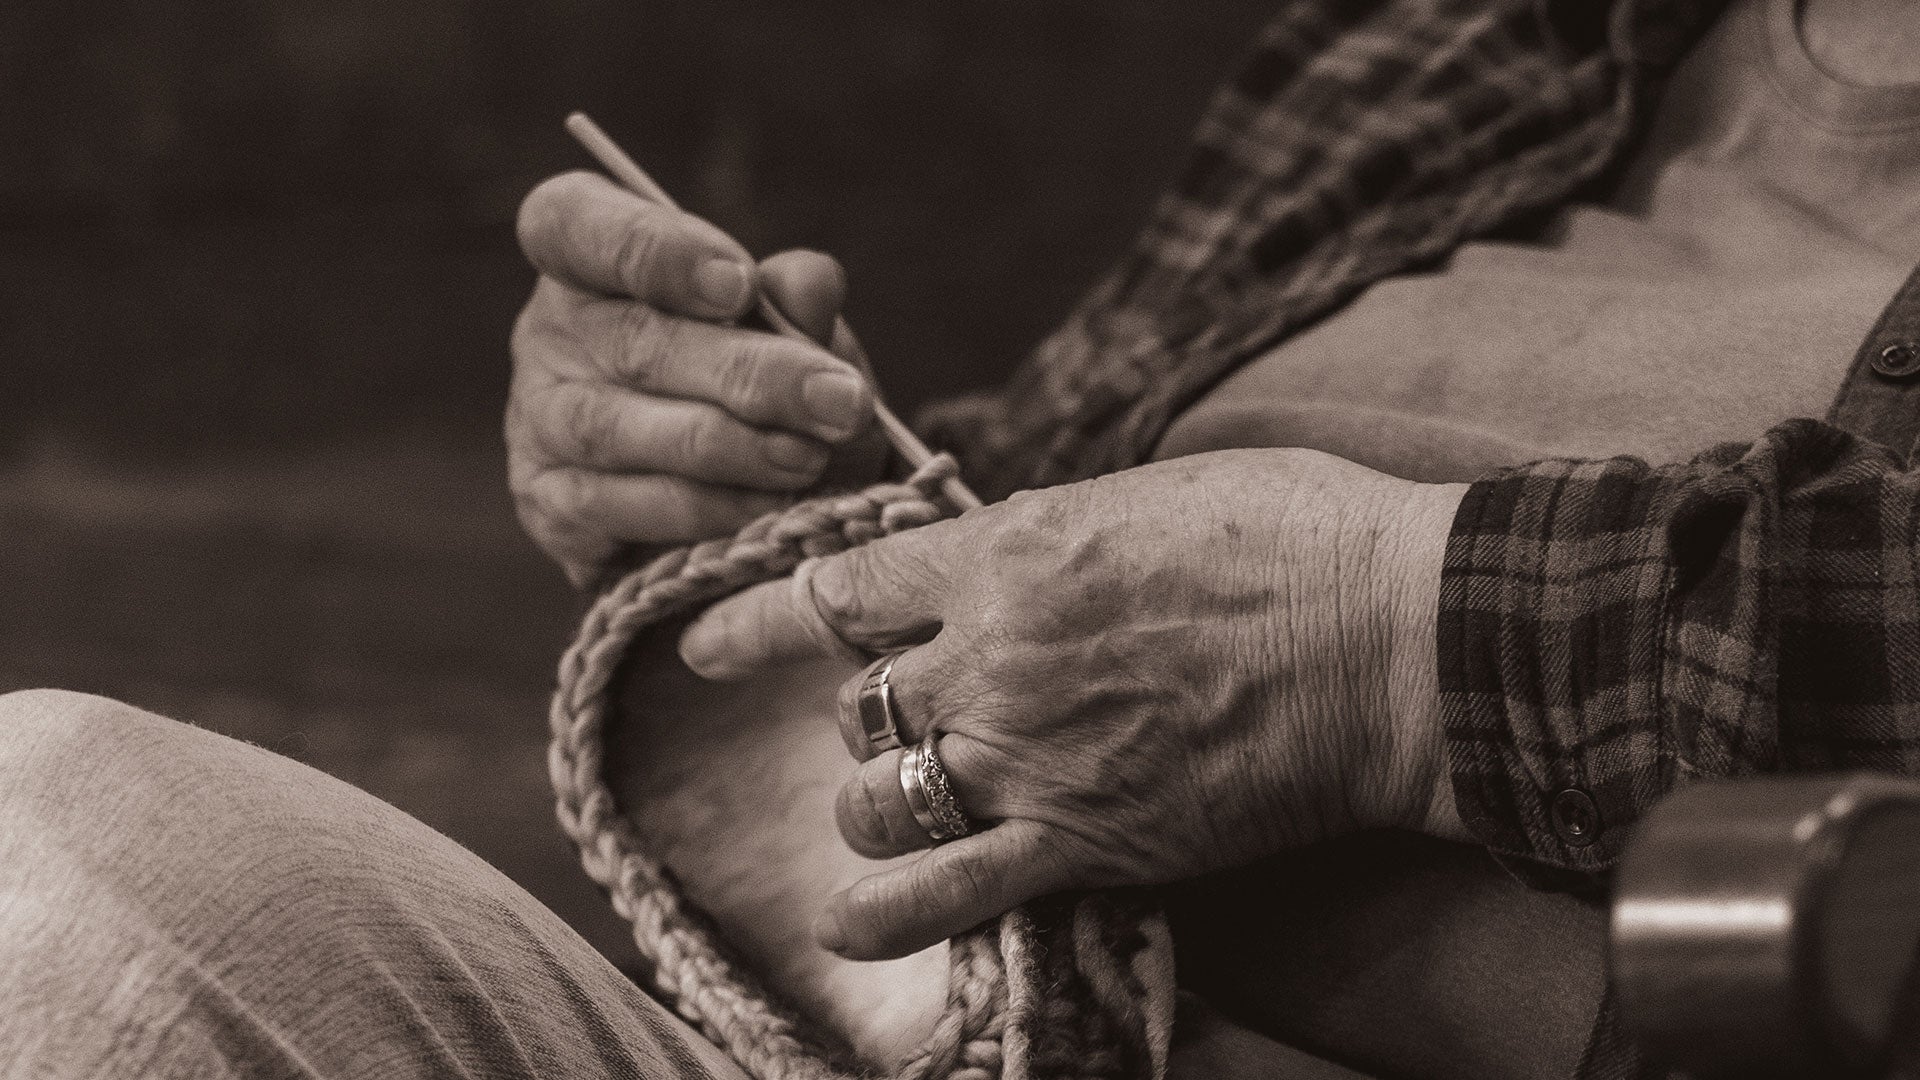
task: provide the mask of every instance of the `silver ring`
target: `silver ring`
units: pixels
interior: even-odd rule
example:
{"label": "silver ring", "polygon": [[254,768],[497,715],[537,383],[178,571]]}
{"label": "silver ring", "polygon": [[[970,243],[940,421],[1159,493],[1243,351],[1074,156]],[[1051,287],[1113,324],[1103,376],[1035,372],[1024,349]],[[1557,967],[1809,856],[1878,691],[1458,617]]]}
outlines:
{"label": "silver ring", "polygon": [[839,708],[840,732],[849,752],[858,761],[868,761],[884,752],[904,745],[897,702],[890,679],[893,664],[902,653],[894,653],[875,660],[866,667],[857,681],[850,683],[851,693],[843,688]]}
{"label": "silver ring", "polygon": [[901,756],[899,770],[901,788],[909,808],[918,823],[936,843],[967,836],[974,831],[974,824],[961,806],[951,787],[949,777],[936,748],[940,733],[935,732],[906,750]]}

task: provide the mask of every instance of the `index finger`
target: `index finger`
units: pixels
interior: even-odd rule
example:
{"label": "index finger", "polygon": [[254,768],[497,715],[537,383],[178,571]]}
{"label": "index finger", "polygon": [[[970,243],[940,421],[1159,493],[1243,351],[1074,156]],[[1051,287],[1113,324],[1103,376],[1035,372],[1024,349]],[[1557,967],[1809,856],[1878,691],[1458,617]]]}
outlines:
{"label": "index finger", "polygon": [[685,630],[680,640],[680,656],[697,675],[723,681],[744,678],[767,666],[812,657],[840,657],[863,663],[873,655],[929,640],[940,630],[950,591],[949,523],[939,523],[885,537],[844,552],[807,561],[791,578],[755,586],[713,605]]}
{"label": "index finger", "polygon": [[850,959],[875,960],[906,955],[968,930],[1032,899],[1065,889],[1073,882],[1071,868],[1057,858],[1045,838],[1046,825],[1017,818],[931,849],[914,862],[868,876],[832,897],[815,925],[815,938],[824,948]]}
{"label": "index finger", "polygon": [[578,289],[607,296],[627,297],[674,314],[703,319],[727,319],[743,314],[754,292],[754,261],[739,243],[710,223],[682,211],[657,205],[592,172],[576,171],[553,177],[536,187],[522,203],[516,228],[523,252],[539,271]]}

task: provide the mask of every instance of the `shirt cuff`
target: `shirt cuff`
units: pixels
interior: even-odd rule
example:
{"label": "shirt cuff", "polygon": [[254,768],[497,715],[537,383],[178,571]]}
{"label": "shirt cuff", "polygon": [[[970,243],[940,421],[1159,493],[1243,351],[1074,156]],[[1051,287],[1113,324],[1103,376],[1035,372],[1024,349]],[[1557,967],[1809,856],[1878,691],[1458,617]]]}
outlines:
{"label": "shirt cuff", "polygon": [[1437,645],[1442,717],[1458,811],[1469,831],[1523,879],[1543,887],[1587,886],[1615,865],[1637,816],[1670,788],[1659,699],[1670,577],[1666,523],[1681,480],[1677,474],[1626,458],[1595,461],[1549,460],[1503,471],[1471,485],[1457,511],[1443,562]]}

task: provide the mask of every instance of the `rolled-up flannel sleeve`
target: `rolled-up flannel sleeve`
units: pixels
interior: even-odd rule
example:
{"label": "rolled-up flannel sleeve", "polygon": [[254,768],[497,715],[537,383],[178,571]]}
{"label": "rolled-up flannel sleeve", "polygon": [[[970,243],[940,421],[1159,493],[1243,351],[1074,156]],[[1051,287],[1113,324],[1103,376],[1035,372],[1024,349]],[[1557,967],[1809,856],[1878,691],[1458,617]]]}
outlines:
{"label": "rolled-up flannel sleeve", "polygon": [[1654,467],[1633,459],[1544,461],[1504,471],[1472,484],[1457,514],[1444,558],[1438,630],[1441,709],[1458,807],[1467,827],[1508,865],[1540,884],[1574,883],[1611,869],[1636,819],[1674,786],[1692,779],[1773,771],[1866,768],[1913,773],[1920,760],[1920,480],[1883,448],[1822,423],[1803,420],[1781,424],[1750,445],[1722,446],[1684,464]]}

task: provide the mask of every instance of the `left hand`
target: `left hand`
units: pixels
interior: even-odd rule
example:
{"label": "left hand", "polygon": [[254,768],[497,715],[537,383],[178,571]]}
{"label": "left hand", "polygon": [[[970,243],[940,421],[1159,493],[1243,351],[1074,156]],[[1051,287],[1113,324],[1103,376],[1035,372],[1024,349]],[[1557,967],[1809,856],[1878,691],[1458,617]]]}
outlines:
{"label": "left hand", "polygon": [[[1462,488],[1408,483],[1311,450],[1237,450],[1176,459],[1077,484],[1043,490],[823,559],[815,569],[811,604],[784,581],[755,587],[712,607],[684,633],[680,653],[694,671],[712,678],[741,677],[767,664],[819,653],[820,622],[851,645],[879,652],[907,648],[890,675],[909,746],[935,726],[955,794],[981,831],[930,849],[920,860],[867,877],[832,899],[815,932],[823,946],[856,959],[906,955],[1056,890],[1169,882],[1362,828],[1403,827],[1459,836],[1438,728],[1434,624],[1442,549]],[[838,800],[839,828],[857,853],[880,859],[930,846],[904,801],[895,749],[857,767]]]}

